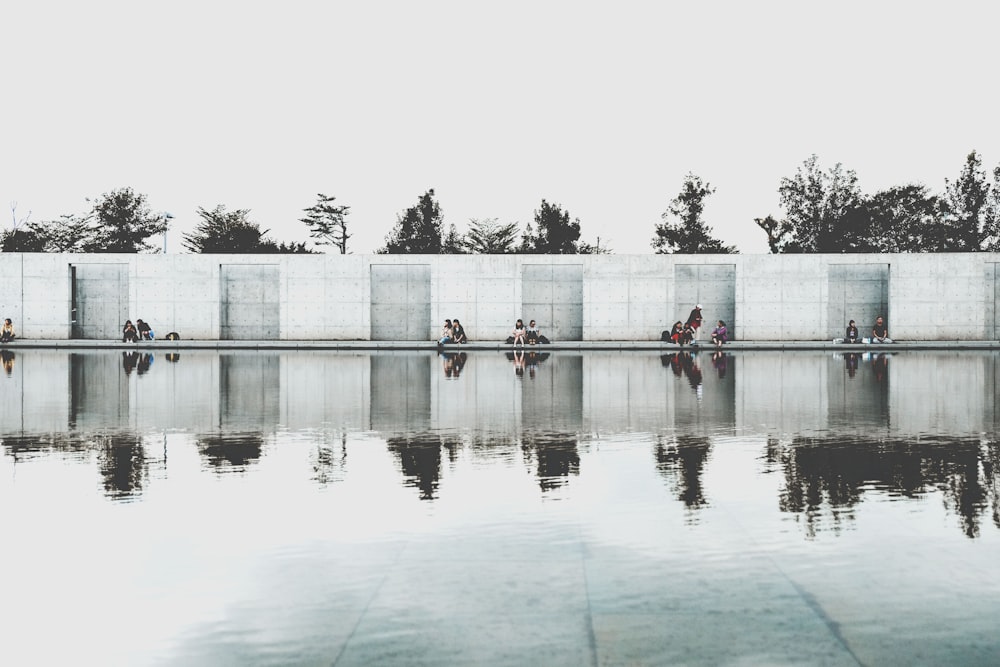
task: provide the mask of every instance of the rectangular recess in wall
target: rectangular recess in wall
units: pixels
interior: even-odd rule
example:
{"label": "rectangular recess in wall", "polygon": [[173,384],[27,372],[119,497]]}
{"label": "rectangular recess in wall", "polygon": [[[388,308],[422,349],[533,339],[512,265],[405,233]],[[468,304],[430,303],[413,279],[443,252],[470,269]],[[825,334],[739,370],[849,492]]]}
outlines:
{"label": "rectangular recess in wall", "polygon": [[279,266],[275,264],[222,264],[220,268],[220,338],[224,340],[278,340],[280,336]]}
{"label": "rectangular recess in wall", "polygon": [[371,341],[402,341],[427,340],[436,335],[430,320],[431,306],[430,301],[431,269],[429,264],[372,264],[370,268],[371,284]]}
{"label": "rectangular recess in wall", "polygon": [[[723,320],[726,324],[730,339],[735,339],[738,333],[735,318],[735,299],[736,269],[735,264],[675,264],[674,269],[674,301],[676,309],[676,320],[685,321],[691,310],[698,304],[702,305],[703,326],[709,334],[718,320]],[[703,340],[709,337],[707,333],[701,336]]]}
{"label": "rectangular recess in wall", "polygon": [[522,317],[526,324],[534,318],[544,334],[553,340],[583,340],[583,266],[566,264],[524,264],[522,268]]}
{"label": "rectangular recess in wall", "polygon": [[70,266],[71,292],[72,296],[71,333],[73,339],[120,339],[123,325],[129,317],[128,312],[129,285],[127,264],[95,263],[93,264],[74,264]]}
{"label": "rectangular recess in wall", "polygon": [[844,336],[849,320],[854,319],[862,337],[869,336],[876,317],[879,313],[888,319],[888,295],[890,264],[829,264],[828,269],[828,320],[827,329],[828,337],[832,339]]}

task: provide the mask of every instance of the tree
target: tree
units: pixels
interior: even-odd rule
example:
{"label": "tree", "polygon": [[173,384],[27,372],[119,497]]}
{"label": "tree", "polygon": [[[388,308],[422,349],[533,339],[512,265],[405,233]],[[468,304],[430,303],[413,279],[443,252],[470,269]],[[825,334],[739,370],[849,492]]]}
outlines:
{"label": "tree", "polygon": [[508,254],[514,252],[514,246],[518,232],[518,223],[500,224],[497,218],[487,219],[471,219],[469,229],[464,238],[464,244],[469,253],[480,254]]}
{"label": "tree", "polygon": [[993,181],[986,205],[983,218],[984,223],[983,236],[983,250],[991,252],[1000,252],[1000,165],[993,169]]}
{"label": "tree", "polygon": [[937,197],[929,193],[926,186],[913,184],[892,187],[865,198],[864,207],[867,212],[867,222],[869,226],[867,251],[883,253],[924,252],[937,251],[941,245],[940,214],[940,203]]}
{"label": "tree", "polygon": [[2,237],[2,252],[85,252],[94,245],[95,229],[92,216],[68,214],[56,220],[44,222],[30,222],[17,229],[6,231]]}
{"label": "tree", "polygon": [[440,254],[442,250],[442,232],[443,220],[439,204],[434,199],[434,190],[430,189],[419,198],[417,205],[409,208],[397,217],[396,226],[386,238],[386,246],[376,252],[383,254]]}
{"label": "tree", "polygon": [[458,232],[454,222],[449,226],[449,230],[442,242],[441,254],[465,254],[466,250],[463,237]]}
{"label": "tree", "polygon": [[249,209],[227,211],[223,205],[219,205],[210,212],[200,207],[196,210],[202,220],[191,234],[185,234],[183,244],[190,251],[196,253],[252,253],[256,254],[279,253],[309,253],[304,244],[278,244],[265,236],[269,230],[261,230],[257,224],[248,220]]}
{"label": "tree", "polygon": [[347,254],[347,241],[351,236],[347,231],[347,223],[346,218],[349,213],[350,207],[345,205],[334,205],[335,197],[325,195],[320,193],[316,204],[303,210],[308,214],[305,218],[299,219],[309,227],[311,237],[317,240],[318,245],[331,245],[339,248],[341,254]]}
{"label": "tree", "polygon": [[147,242],[150,237],[162,234],[168,229],[167,218],[162,214],[155,214],[150,211],[145,195],[136,194],[129,186],[104,194],[93,202],[92,214],[95,225],[92,236],[86,240],[83,250],[87,252],[132,253],[155,250],[155,246]]}
{"label": "tree", "polygon": [[681,191],[671,202],[666,212],[661,215],[663,222],[656,224],[654,237],[651,244],[658,254],[674,253],[691,254],[701,254],[710,253],[731,254],[737,252],[733,246],[726,246],[719,240],[712,236],[712,229],[702,219],[705,199],[716,190],[691,172],[685,176]]}
{"label": "tree", "polygon": [[535,211],[534,218],[536,234],[530,224],[522,238],[520,252],[536,254],[577,254],[579,250],[577,244],[580,237],[580,224],[579,219],[570,220],[569,212],[564,210],[557,204],[550,204],[543,198],[540,208]]}
{"label": "tree", "polygon": [[974,252],[982,250],[984,243],[993,232],[989,227],[987,202],[990,194],[990,186],[978,152],[974,151],[968,155],[959,177],[953,182],[946,179],[946,188],[943,200],[944,209],[946,213],[944,224],[953,228],[953,233],[948,235],[948,246],[940,249],[944,251]]}
{"label": "tree", "polygon": [[[859,223],[863,218],[862,209],[862,196],[854,170],[844,171],[840,162],[826,172],[819,170],[817,156],[813,155],[803,163],[793,178],[782,178],[779,188],[779,197],[786,214],[776,237],[783,252],[841,252],[856,251],[863,245]],[[782,228],[787,229],[787,234],[782,234]]]}

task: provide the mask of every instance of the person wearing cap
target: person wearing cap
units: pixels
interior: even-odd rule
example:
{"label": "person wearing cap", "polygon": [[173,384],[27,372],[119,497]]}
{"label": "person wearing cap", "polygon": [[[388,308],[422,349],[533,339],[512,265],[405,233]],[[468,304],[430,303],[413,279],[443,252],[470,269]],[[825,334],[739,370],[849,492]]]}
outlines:
{"label": "person wearing cap", "polygon": [[703,319],[701,310],[702,308],[701,304],[697,304],[695,307],[690,313],[685,325],[690,327],[693,333],[694,342],[697,343],[699,330]]}

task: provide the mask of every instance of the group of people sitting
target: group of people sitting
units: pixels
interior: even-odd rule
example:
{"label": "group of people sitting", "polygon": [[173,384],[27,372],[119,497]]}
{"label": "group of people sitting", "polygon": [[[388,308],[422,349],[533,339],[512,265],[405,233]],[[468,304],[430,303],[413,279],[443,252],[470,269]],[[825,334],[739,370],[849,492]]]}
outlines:
{"label": "group of people sitting", "polygon": [[[873,326],[870,342],[875,343],[893,343],[892,339],[889,337],[887,326],[882,315],[878,315]],[[848,343],[858,343],[862,342],[856,325],[854,320],[850,320],[846,330],[845,337],[843,342]]]}
{"label": "group of people sitting", "polygon": [[523,347],[527,344],[531,345],[540,344],[549,344],[550,342],[548,338],[541,334],[539,328],[534,319],[530,320],[526,328],[522,319],[517,318],[512,334],[507,338],[506,343],[515,347],[519,344]]}
{"label": "group of people sitting", "polygon": [[127,320],[123,328],[122,334],[123,334],[122,342],[136,342],[140,340],[153,340],[155,335],[149,324],[140,319],[138,319],[134,325],[131,320]]}
{"label": "group of people sitting", "polygon": [[438,341],[438,345],[441,346],[448,343],[463,344],[469,342],[463,327],[458,318],[454,319],[446,319],[443,326],[442,334]]}
{"label": "group of people sitting", "polygon": [[[698,345],[698,333],[703,320],[701,304],[697,304],[692,310],[685,322],[677,321],[670,330],[661,332],[661,341],[666,342],[671,342],[682,346],[686,344]],[[717,320],[717,326],[711,331],[711,340],[716,347],[720,347],[728,341],[728,331],[724,320]]]}

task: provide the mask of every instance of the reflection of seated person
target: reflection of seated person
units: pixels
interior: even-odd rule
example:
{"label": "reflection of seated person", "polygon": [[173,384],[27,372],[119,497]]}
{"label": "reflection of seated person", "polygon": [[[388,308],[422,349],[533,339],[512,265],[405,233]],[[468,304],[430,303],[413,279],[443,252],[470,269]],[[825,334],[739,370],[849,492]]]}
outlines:
{"label": "reflection of seated person", "polygon": [[457,318],[453,320],[451,342],[459,344],[467,343],[467,337],[463,327]]}
{"label": "reflection of seated person", "polygon": [[0,329],[0,342],[5,343],[11,342],[15,337],[14,327],[13,327],[11,318],[6,318],[3,325]]}
{"label": "reflection of seated person", "polygon": [[890,343],[894,342],[889,338],[887,326],[884,321],[883,317],[881,315],[876,318],[876,321],[872,331],[872,343]]}
{"label": "reflection of seated person", "polygon": [[138,352],[132,351],[123,352],[123,368],[127,376],[130,375],[132,371],[136,368],[139,358]]}
{"label": "reflection of seated person", "polygon": [[467,357],[466,353],[442,353],[443,363],[443,368],[446,378],[453,378],[458,379],[464,367]]}
{"label": "reflection of seated person", "polygon": [[845,333],[844,343],[859,343],[860,341],[858,330],[855,324],[855,320],[850,320]]}
{"label": "reflection of seated person", "polygon": [[725,377],[727,369],[727,355],[719,349],[713,353],[712,360],[713,365],[718,372],[718,376],[721,380]]}
{"label": "reflection of seated person", "polygon": [[123,334],[122,342],[138,342],[138,333],[131,320],[127,320],[123,328],[122,334]]}
{"label": "reflection of seated person", "polygon": [[858,368],[860,355],[855,353],[848,353],[845,357],[845,365],[849,378],[854,378]]}
{"label": "reflection of seated person", "polygon": [[13,369],[15,357],[14,353],[6,349],[1,351],[0,352],[0,358],[2,361],[3,368],[7,375],[11,375]]}
{"label": "reflection of seated person", "polygon": [[137,365],[137,373],[141,375],[147,372],[153,362],[154,358],[152,354],[147,353],[143,353],[139,358]]}

